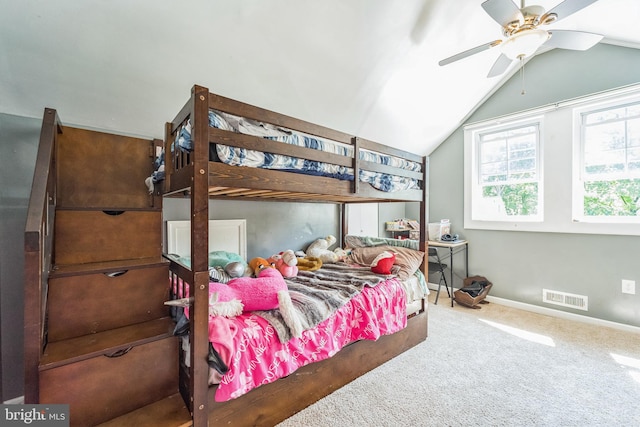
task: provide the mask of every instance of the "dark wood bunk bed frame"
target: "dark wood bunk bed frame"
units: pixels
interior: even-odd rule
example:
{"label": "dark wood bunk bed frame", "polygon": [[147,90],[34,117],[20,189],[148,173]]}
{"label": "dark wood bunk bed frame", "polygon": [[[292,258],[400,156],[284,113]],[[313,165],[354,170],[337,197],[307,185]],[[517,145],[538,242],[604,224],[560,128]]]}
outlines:
{"label": "dark wood bunk bed frame", "polygon": [[[341,235],[346,233],[346,209],[349,203],[420,202],[420,229],[419,250],[427,252],[425,226],[426,158],[400,150],[210,93],[206,87],[194,86],[189,100],[172,122],[165,125],[165,180],[163,193],[165,197],[191,197],[191,270],[173,261],[169,267],[174,284],[179,279],[190,285],[192,298],[190,329],[190,368],[181,363],[180,376],[180,390],[191,411],[194,426],[219,425],[275,425],[365,373],[425,340],[427,336],[427,312],[424,300],[420,311],[410,317],[406,328],[394,334],[381,337],[376,341],[357,341],[347,346],[330,359],[305,366],[287,377],[257,388],[242,396],[226,402],[214,402],[215,388],[208,385],[208,239],[209,199],[254,200],[276,200],[288,202],[315,202],[339,204],[342,208]],[[421,189],[387,193],[377,190],[365,183],[272,170],[234,166],[208,160],[210,142],[352,167],[357,178],[360,169],[412,177],[421,181]],[[329,153],[209,127],[208,113],[212,109],[337,141],[354,146],[354,155],[350,157]],[[362,148],[421,163],[423,172],[410,172],[361,160],[357,154]],[[193,152],[171,151],[175,132],[190,119]],[[421,267],[426,277],[428,267],[425,261]]]}

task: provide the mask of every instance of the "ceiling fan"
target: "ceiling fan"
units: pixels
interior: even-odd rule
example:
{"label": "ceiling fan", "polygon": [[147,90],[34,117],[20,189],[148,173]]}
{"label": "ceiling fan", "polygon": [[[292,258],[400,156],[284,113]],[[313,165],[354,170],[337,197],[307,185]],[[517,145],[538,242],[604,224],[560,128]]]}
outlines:
{"label": "ceiling fan", "polygon": [[567,30],[544,29],[543,27],[567,17],[593,3],[598,0],[564,0],[549,11],[545,11],[543,7],[534,5],[526,6],[522,0],[520,9],[510,0],[485,0],[481,6],[489,16],[502,26],[503,39],[499,39],[462,52],[440,61],[438,65],[443,66],[491,48],[499,47],[501,53],[491,68],[487,77],[493,77],[503,74],[515,59],[522,61],[532,55],[541,47],[556,48],[575,50],[587,50],[599,42],[604,36],[586,32]]}

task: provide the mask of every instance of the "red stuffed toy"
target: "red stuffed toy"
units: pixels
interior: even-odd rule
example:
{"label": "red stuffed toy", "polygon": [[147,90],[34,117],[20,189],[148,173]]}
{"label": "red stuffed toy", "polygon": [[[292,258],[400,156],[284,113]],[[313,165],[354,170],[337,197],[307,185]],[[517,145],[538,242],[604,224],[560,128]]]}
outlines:
{"label": "red stuffed toy", "polygon": [[373,261],[371,265],[371,271],[377,274],[386,275],[392,274],[392,268],[396,258],[395,254],[389,251],[384,251],[377,256]]}

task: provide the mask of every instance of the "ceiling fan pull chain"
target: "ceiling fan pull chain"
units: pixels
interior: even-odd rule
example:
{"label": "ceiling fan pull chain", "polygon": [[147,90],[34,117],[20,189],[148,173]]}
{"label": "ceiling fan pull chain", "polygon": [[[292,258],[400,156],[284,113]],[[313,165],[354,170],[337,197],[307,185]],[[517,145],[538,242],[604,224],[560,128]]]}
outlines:
{"label": "ceiling fan pull chain", "polygon": [[521,87],[522,85],[521,91],[521,95],[525,95],[526,94],[524,82],[524,64],[525,66],[524,60],[524,56],[522,55],[519,57],[521,65],[520,69],[521,77]]}

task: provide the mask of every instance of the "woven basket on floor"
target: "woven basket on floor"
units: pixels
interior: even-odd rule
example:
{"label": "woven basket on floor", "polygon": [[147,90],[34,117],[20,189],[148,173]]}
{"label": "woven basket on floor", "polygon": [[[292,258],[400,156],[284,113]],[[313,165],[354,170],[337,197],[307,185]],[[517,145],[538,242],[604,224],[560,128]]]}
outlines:
{"label": "woven basket on floor", "polygon": [[487,282],[487,284],[479,295],[475,297],[473,297],[468,293],[461,290],[455,290],[454,295],[455,301],[459,304],[469,307],[474,308],[481,308],[476,306],[481,303],[485,299],[489,292],[492,286],[492,284],[489,280],[482,276],[471,276],[473,277],[468,277],[463,280],[463,288],[471,285],[474,281],[483,282]]}

